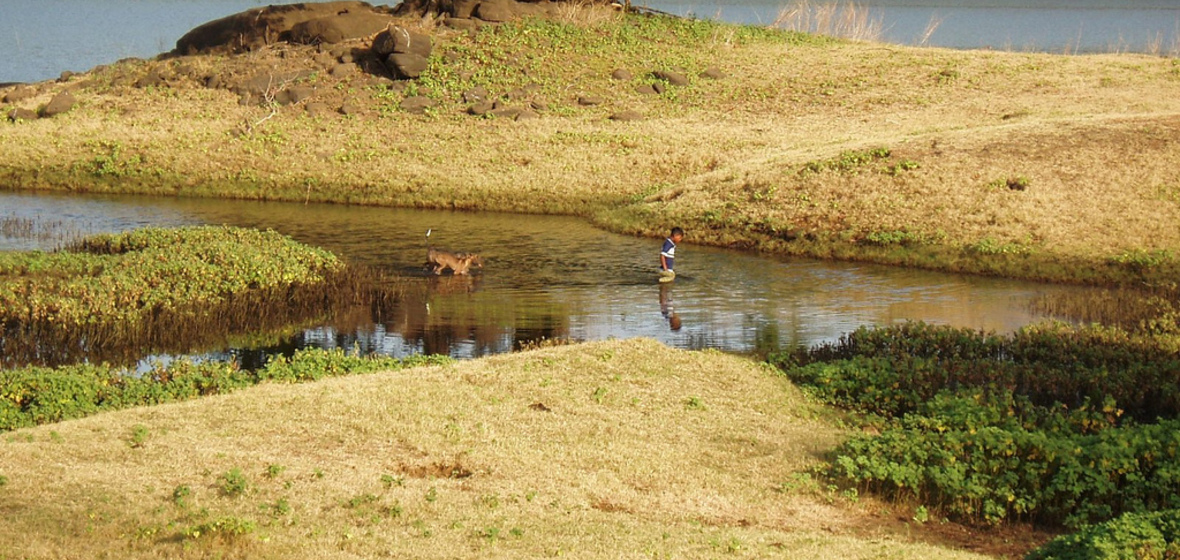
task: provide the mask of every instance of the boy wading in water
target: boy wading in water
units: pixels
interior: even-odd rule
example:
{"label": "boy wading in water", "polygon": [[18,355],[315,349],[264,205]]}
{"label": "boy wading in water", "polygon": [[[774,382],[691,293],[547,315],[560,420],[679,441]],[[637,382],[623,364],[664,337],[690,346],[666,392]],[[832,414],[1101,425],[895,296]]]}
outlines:
{"label": "boy wading in water", "polygon": [[679,227],[672,227],[669,237],[665,241],[662,247],[660,255],[660,282],[670,282],[674,280],[675,276],[674,267],[675,251],[677,243],[681,241],[684,235],[684,231]]}

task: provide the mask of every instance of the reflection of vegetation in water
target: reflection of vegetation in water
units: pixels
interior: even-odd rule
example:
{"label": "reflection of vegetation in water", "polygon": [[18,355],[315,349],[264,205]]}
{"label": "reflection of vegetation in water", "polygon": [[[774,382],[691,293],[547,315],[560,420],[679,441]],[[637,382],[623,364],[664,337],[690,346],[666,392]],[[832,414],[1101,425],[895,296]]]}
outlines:
{"label": "reflection of vegetation in water", "polygon": [[1124,329],[1156,334],[1180,334],[1180,295],[1173,289],[1140,290],[1118,289],[1097,292],[1071,293],[1059,293],[1037,296],[1031,306],[1034,312],[1084,324],[1094,323],[1115,326]]}
{"label": "reflection of vegetation in water", "polygon": [[359,269],[349,268],[332,253],[297,243],[277,233],[227,227],[200,227],[175,229],[145,229],[130,233],[90,237],[62,251],[0,253],[0,319],[4,325],[0,346],[4,367],[25,364],[61,364],[80,360],[129,362],[152,350],[175,349],[187,350],[219,340],[226,333],[281,329],[295,323],[304,324],[341,306],[396,297],[387,289],[374,289]]}
{"label": "reflection of vegetation in water", "polygon": [[401,304],[391,309],[392,314],[374,319],[384,323],[393,331],[401,333],[407,340],[418,343],[425,353],[450,354],[458,341],[470,341],[476,346],[474,354],[507,351],[542,340],[564,339],[569,337],[569,310],[557,302],[532,300],[528,304],[496,294],[480,291],[481,278],[479,274],[472,276],[447,276],[433,277],[402,292]]}
{"label": "reflection of vegetation in water", "polygon": [[70,222],[42,217],[2,216],[0,220],[0,237],[15,239],[26,239],[40,241],[52,241],[64,245],[78,240],[83,235]]}
{"label": "reflection of vegetation in water", "polygon": [[1174,473],[1180,472],[1180,336],[1099,326],[1080,327],[1052,324],[1029,327],[1007,337],[917,323],[889,328],[861,329],[832,344],[772,357],[791,377],[827,401],[856,412],[873,433],[855,436],[838,448],[825,472],[833,483],[868,489],[902,500],[916,501],[945,515],[990,523],[1020,519],[1076,526],[1105,520],[1122,513],[1180,508]]}
{"label": "reflection of vegetation in water", "polygon": [[375,356],[362,357],[335,350],[306,349],[298,351],[290,358],[275,356],[263,367],[252,371],[241,369],[234,363],[176,361],[166,365],[158,365],[142,375],[133,375],[124,370],[106,365],[82,364],[55,368],[27,367],[0,371],[0,431],[81,417],[103,411],[191,399],[199,396],[225,393],[265,381],[296,383],[330,377],[385,371],[421,365],[451,363],[446,356],[416,356],[403,359]]}

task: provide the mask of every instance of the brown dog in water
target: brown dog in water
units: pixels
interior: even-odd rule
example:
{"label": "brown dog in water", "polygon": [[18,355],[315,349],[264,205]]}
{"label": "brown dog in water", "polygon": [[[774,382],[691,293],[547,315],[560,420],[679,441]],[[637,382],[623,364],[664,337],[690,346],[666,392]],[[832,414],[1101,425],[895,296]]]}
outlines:
{"label": "brown dog in water", "polygon": [[442,271],[449,268],[456,275],[466,275],[472,266],[482,268],[483,264],[483,260],[479,255],[464,253],[455,253],[428,248],[428,265],[433,267],[432,272],[437,275],[442,273]]}
{"label": "brown dog in water", "polygon": [[427,266],[432,266],[432,272],[437,275],[441,274],[443,270],[450,269],[456,275],[467,275],[472,266],[483,268],[483,260],[479,255],[466,253],[454,253],[430,248],[429,239],[432,230],[428,229],[426,236],[428,255]]}

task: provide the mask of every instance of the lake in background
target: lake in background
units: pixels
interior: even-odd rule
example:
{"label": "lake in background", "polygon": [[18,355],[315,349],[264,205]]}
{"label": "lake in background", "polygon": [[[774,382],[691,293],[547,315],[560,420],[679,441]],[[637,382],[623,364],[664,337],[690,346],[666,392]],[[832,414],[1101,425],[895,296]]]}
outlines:
{"label": "lake in background", "polygon": [[[869,12],[869,20],[880,20],[880,40],[900,44],[923,44],[931,46],[1067,53],[1115,52],[1142,52],[1175,56],[1180,53],[1180,0],[866,0],[855,3]],[[248,9],[279,2],[247,0],[0,0],[0,42],[6,55],[0,59],[0,82],[28,82],[54,79],[64,71],[83,71],[127,57],[149,58],[171,50],[179,38],[197,25]],[[744,23],[771,25],[788,2],[781,0],[637,0],[632,3],[670,13]],[[932,22],[938,23],[929,37],[924,37]]]}

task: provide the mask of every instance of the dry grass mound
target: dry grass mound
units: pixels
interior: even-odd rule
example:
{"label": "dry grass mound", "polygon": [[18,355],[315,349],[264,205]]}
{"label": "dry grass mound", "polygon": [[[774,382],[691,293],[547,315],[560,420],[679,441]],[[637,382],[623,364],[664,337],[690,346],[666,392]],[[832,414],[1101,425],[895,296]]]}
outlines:
{"label": "dry grass mound", "polygon": [[7,434],[0,444],[0,538],[7,556],[23,558],[340,558],[407,557],[422,558],[619,557],[974,558],[972,554],[880,536],[856,537],[859,512],[784,490],[784,484],[840,438],[838,431],[816,419],[815,411],[785,379],[748,360],[716,353],[672,350],[648,339],[551,348],[461,363],[299,385],[265,385],[229,395],[146,409],[135,409]]}

